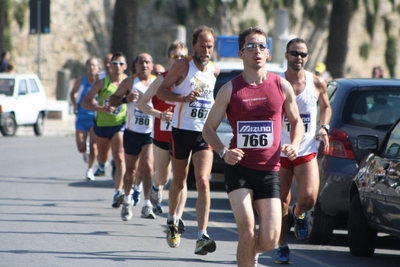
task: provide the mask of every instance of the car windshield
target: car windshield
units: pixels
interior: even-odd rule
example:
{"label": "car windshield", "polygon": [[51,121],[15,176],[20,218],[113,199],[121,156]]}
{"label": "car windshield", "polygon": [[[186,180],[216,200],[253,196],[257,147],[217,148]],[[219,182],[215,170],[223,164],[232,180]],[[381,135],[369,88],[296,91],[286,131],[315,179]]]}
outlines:
{"label": "car windshield", "polygon": [[375,87],[377,88],[360,88],[360,90],[351,92],[345,103],[342,115],[342,120],[343,122],[351,125],[372,128],[379,129],[386,129],[392,125],[397,119],[400,113],[400,91],[397,89],[393,90]]}
{"label": "car windshield", "polygon": [[3,94],[7,96],[12,96],[13,94],[15,80],[11,78],[0,78],[0,94]]}

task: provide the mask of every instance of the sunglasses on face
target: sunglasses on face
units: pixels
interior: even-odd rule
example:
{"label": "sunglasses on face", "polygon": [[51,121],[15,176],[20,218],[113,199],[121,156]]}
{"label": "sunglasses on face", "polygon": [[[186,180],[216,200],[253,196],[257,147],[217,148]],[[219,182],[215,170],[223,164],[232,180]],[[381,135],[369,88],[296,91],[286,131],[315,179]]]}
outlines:
{"label": "sunglasses on face", "polygon": [[243,50],[254,51],[257,47],[261,50],[259,51],[263,51],[268,47],[266,43],[258,43],[260,44],[254,43],[250,43],[246,45],[240,50]]}
{"label": "sunglasses on face", "polygon": [[288,52],[291,56],[296,57],[301,56],[301,58],[304,58],[308,56],[308,53],[294,51],[290,51]]}
{"label": "sunglasses on face", "polygon": [[118,65],[122,66],[126,63],[125,62],[113,61],[112,61],[113,66],[114,65]]}
{"label": "sunglasses on face", "polygon": [[184,55],[171,55],[170,57],[173,59],[180,59],[185,58],[188,56]]}

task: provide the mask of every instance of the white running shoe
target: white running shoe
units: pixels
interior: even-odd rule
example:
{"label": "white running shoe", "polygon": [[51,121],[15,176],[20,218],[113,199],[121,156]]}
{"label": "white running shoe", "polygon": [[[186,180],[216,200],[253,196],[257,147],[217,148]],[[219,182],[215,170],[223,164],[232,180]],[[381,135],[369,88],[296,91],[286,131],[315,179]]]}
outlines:
{"label": "white running shoe", "polygon": [[87,180],[92,181],[96,180],[95,179],[94,174],[92,169],[88,169],[86,173],[86,176]]}

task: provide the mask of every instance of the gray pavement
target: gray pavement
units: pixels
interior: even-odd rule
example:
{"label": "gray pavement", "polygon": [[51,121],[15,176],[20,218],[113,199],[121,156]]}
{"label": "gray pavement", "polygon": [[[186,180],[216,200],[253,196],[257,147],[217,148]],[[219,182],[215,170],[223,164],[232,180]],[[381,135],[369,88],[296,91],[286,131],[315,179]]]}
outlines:
{"label": "gray pavement", "polygon": [[[143,204],[133,208],[134,218],[128,222],[123,222],[120,218],[120,209],[111,209],[111,203],[113,183],[107,169],[107,175],[89,183],[83,179],[85,165],[75,147],[74,134],[74,115],[70,115],[66,120],[46,119],[43,138],[35,138],[32,127],[19,127],[16,138],[0,138],[0,266],[114,266],[173,267],[236,266],[235,257],[237,242],[237,230],[226,193],[212,190],[210,217],[208,231],[217,242],[217,251],[206,256],[193,255],[197,229],[195,205],[196,207],[197,191],[189,191],[188,200],[183,217],[188,230],[182,235],[181,245],[175,249],[169,248],[165,240],[165,225],[168,208],[168,186],[164,192],[164,213],[155,220],[140,219],[140,209]],[[288,237],[291,250],[291,262],[293,266],[323,267],[382,266],[398,266],[400,251],[397,241],[384,236],[373,258],[357,258],[350,255],[347,245],[347,233],[343,231],[336,231],[331,246],[317,246],[297,241],[291,233]],[[275,250],[261,254],[259,266],[274,266]]]}

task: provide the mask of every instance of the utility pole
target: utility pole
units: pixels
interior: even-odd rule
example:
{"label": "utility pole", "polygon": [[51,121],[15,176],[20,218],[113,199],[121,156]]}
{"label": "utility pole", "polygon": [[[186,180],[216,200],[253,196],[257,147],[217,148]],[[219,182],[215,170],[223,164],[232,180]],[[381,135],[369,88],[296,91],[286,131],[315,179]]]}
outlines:
{"label": "utility pole", "polygon": [[37,3],[37,27],[38,33],[37,31],[38,41],[37,47],[38,49],[38,56],[37,60],[38,70],[38,78],[41,79],[41,0],[38,0]]}
{"label": "utility pole", "polygon": [[229,15],[229,10],[230,4],[234,1],[232,0],[221,0],[222,4],[223,3],[225,10],[225,24],[224,22],[225,28],[225,35],[228,35],[229,29],[230,16]]}

